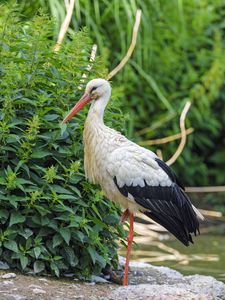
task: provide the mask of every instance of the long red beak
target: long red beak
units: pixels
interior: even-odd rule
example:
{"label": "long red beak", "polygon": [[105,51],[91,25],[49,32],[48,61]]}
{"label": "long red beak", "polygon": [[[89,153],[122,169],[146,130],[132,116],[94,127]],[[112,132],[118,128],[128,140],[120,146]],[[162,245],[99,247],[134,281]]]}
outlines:
{"label": "long red beak", "polygon": [[68,121],[70,119],[78,112],[88,103],[91,101],[91,98],[89,94],[88,93],[84,93],[84,94],[81,98],[76,104],[70,111],[63,120],[62,123],[64,123]]}

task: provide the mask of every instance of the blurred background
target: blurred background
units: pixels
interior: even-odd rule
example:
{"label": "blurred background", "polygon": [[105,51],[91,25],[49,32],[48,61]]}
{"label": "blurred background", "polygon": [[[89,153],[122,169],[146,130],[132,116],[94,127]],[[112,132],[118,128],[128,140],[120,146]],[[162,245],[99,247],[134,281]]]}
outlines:
{"label": "blurred background", "polygon": [[[111,81],[117,96],[115,101],[119,101],[121,110],[125,116],[125,125],[123,130],[129,138],[154,151],[161,151],[164,161],[168,160],[176,150],[180,142],[179,138],[165,143],[153,141],[180,133],[179,122],[180,114],[186,102],[191,101],[192,105],[186,119],[186,127],[189,131],[185,148],[172,167],[187,187],[204,187],[212,186],[212,192],[205,192],[203,188],[201,192],[189,194],[196,206],[208,211],[199,237],[195,238],[195,245],[185,248],[176,241],[170,239],[165,232],[154,224],[142,225],[144,221],[135,227],[141,236],[136,237],[137,246],[133,258],[157,264],[168,265],[187,274],[197,273],[210,274],[225,281],[225,225],[225,152],[225,82],[224,78],[225,68],[225,4],[223,0],[126,0],[77,0],[68,33],[75,34],[79,29],[86,27],[92,40],[98,47],[97,53],[110,72],[124,56],[130,44],[136,12],[139,7],[143,12],[134,53],[126,65]],[[24,20],[31,19],[41,10],[55,18],[55,41],[66,13],[64,0],[17,0],[18,6]],[[218,193],[216,186],[222,186]]]}

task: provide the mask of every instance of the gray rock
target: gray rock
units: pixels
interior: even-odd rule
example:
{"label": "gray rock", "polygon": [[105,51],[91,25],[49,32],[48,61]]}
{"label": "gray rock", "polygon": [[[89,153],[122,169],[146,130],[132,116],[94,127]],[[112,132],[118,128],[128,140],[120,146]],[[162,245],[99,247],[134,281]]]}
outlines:
{"label": "gray rock", "polygon": [[27,287],[29,288],[34,288],[41,289],[41,286],[33,284],[32,284]]}
{"label": "gray rock", "polygon": [[4,286],[10,285],[14,285],[14,282],[11,280],[5,280],[2,282]]}
{"label": "gray rock", "polygon": [[93,275],[91,277],[91,282],[100,283],[109,283],[107,280],[99,276]]}
{"label": "gray rock", "polygon": [[15,278],[16,276],[16,274],[14,273],[7,273],[3,275],[2,274],[1,278],[6,279]]}
{"label": "gray rock", "polygon": [[[183,300],[187,299],[198,300],[214,300],[225,299],[225,284],[210,276],[197,275],[191,276],[184,276],[178,272],[165,267],[158,267],[142,263],[135,262],[130,264],[131,275],[130,282],[136,284],[125,287],[121,287],[115,290],[110,294],[109,299],[114,300],[120,299],[133,300]],[[136,270],[143,270],[142,276],[136,277],[134,275]]]}
{"label": "gray rock", "polygon": [[46,291],[42,289],[38,288],[34,288],[32,291],[33,293],[38,295],[42,294],[46,294]]}
{"label": "gray rock", "polygon": [[[171,269],[167,267],[161,266],[154,266],[150,264],[142,262],[132,261],[129,264],[130,269],[136,270],[134,269],[143,270],[141,269],[148,270],[154,270],[158,271],[162,274],[166,275],[170,277],[177,278],[182,278],[183,276],[182,274],[175,270]],[[123,266],[125,265],[125,258],[120,256],[119,259],[119,264]]]}
{"label": "gray rock", "polygon": [[11,299],[16,300],[27,300],[27,297],[25,296],[14,294],[9,294],[8,296],[12,297],[11,298]]}
{"label": "gray rock", "polygon": [[9,266],[6,262],[0,261],[0,268],[1,270],[5,270],[9,269]]}

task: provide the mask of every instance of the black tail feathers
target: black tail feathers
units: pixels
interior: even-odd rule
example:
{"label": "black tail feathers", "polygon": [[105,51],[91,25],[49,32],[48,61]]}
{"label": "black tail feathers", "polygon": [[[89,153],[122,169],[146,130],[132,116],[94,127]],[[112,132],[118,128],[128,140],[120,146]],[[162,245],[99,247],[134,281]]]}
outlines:
{"label": "black tail feathers", "polygon": [[[184,217],[189,219],[187,220],[181,221],[180,219],[165,214],[153,212],[151,211],[146,211],[144,214],[150,218],[164,227],[171,233],[181,242],[186,246],[189,246],[190,243],[194,243],[192,238],[191,233],[194,233],[196,236],[196,231],[199,232],[199,224],[196,216],[189,213],[189,214]],[[189,224],[188,226],[186,225]]]}

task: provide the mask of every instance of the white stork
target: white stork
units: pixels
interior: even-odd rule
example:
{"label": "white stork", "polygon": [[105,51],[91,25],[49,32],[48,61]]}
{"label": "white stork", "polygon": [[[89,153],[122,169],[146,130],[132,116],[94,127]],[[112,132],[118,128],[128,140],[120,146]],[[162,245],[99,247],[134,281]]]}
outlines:
{"label": "white stork", "polygon": [[130,141],[120,133],[106,126],[103,121],[104,111],[111,94],[111,88],[109,82],[103,79],[93,79],[88,83],[84,94],[63,120],[63,124],[71,118],[87,104],[91,101],[91,104],[85,124],[83,137],[84,141],[84,165],[86,177],[92,182],[99,184],[107,197],[113,201],[122,205],[125,209],[121,220],[123,221],[130,217],[130,226],[128,240],[124,278],[123,284],[128,285],[128,275],[129,259],[134,235],[133,226],[135,212],[141,212],[164,227],[186,246],[193,242],[191,234],[199,232],[199,223],[198,218],[203,219],[201,213],[191,204],[190,200],[184,191],[184,188],[173,171],[154,153]]}

